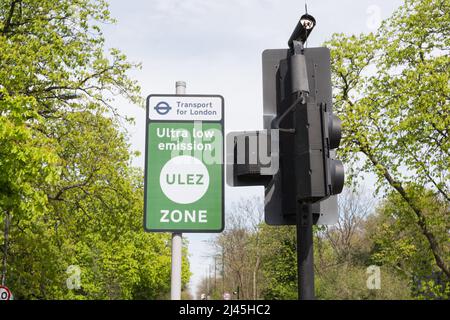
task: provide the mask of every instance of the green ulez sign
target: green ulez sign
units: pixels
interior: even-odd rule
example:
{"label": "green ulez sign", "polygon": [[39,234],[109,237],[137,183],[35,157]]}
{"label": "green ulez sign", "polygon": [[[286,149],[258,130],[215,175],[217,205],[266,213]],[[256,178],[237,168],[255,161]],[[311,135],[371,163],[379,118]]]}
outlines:
{"label": "green ulez sign", "polygon": [[163,95],[158,94],[147,97],[145,173],[144,210],[144,227],[147,232],[221,232],[224,227],[224,169],[223,162],[224,146],[223,137],[224,101],[223,97],[216,95]]}

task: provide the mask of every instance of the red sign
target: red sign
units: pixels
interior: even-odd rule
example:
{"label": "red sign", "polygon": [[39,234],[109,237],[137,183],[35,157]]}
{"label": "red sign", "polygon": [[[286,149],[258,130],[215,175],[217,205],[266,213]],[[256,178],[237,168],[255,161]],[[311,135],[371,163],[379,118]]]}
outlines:
{"label": "red sign", "polygon": [[11,300],[12,296],[12,294],[10,290],[5,286],[0,286],[0,300]]}

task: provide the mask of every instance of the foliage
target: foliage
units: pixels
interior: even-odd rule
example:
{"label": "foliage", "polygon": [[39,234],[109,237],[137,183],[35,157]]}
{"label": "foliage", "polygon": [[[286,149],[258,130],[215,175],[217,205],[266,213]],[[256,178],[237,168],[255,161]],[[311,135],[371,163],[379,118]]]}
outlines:
{"label": "foliage", "polygon": [[262,228],[263,267],[262,268],[265,279],[262,295],[266,299],[279,299],[290,300],[297,299],[297,262],[296,237],[295,228],[291,227],[274,227],[263,225]]}
{"label": "foliage", "polygon": [[[100,28],[103,23],[114,23],[105,0],[10,0],[0,2],[0,206],[2,282],[11,288],[16,299],[137,299],[160,298],[167,295],[170,276],[170,237],[165,234],[145,234],[142,227],[143,189],[142,171],[131,167],[133,154],[121,127],[122,119],[113,105],[116,94],[124,96],[136,104],[141,104],[138,85],[126,75],[129,69],[140,66],[129,62],[118,49],[105,50],[105,41]],[[70,274],[66,273],[71,265],[79,266],[81,273],[81,289],[69,289],[66,282]],[[185,248],[183,263],[183,284],[187,285],[189,274]]]}
{"label": "foliage", "polygon": [[[373,208],[368,206],[367,196],[351,193],[341,198],[339,206],[341,212],[339,223],[335,226],[328,227],[322,226],[315,227],[314,234],[314,263],[316,286],[316,295],[318,299],[408,299],[412,297],[413,288],[410,278],[399,272],[392,265],[383,263],[377,260],[372,256],[375,252],[376,243],[372,236],[374,215],[370,214]],[[254,262],[258,252],[261,260],[257,278],[260,298],[267,299],[286,300],[297,299],[297,253],[296,230],[294,226],[270,226],[260,223],[255,230],[247,224],[245,228],[227,225],[229,230],[217,238],[216,243],[219,254],[223,244],[237,243],[232,252],[227,245],[227,252],[234,255],[225,259],[225,277],[220,279],[218,287],[213,286],[210,279],[204,279],[201,288],[202,292],[209,292],[211,299],[221,299],[222,284],[226,291],[232,292],[238,283],[242,289],[241,298],[253,298],[248,293],[252,291],[249,282],[251,275],[251,267]],[[381,289],[368,289],[367,284],[369,275],[366,268],[376,264],[380,265],[381,271]],[[259,239],[259,247],[249,245],[249,240],[255,237],[257,231]],[[238,243],[236,239],[247,239]],[[239,211],[233,213],[239,216]],[[241,277],[237,276],[238,269]]]}
{"label": "foliage", "polygon": [[0,90],[0,112],[0,207],[6,213],[15,215],[19,218],[24,215],[36,213],[43,210],[47,202],[45,195],[41,190],[34,190],[34,185],[56,180],[57,172],[54,166],[58,159],[50,140],[46,136],[32,130],[26,121],[28,116],[35,115],[36,100],[31,97],[10,97],[5,90]]}
{"label": "foliage", "polygon": [[425,187],[436,193],[447,205],[450,201],[450,149],[449,131],[450,125],[450,15],[450,0],[406,0],[404,5],[385,21],[376,34],[354,36],[336,35],[327,43],[331,50],[335,108],[343,120],[344,137],[340,154],[346,162],[350,178],[354,178],[360,173],[374,173],[378,179],[378,186],[388,192],[394,190],[415,215],[416,219],[404,219],[405,223],[415,224],[423,235],[420,239],[426,243],[437,265],[446,276],[450,277],[449,261],[433,223],[427,215],[427,207],[420,201],[424,195],[408,187],[412,182]]}
{"label": "foliage", "polygon": [[407,280],[397,274],[388,268],[380,268],[381,282],[380,289],[367,289],[367,282],[369,275],[366,267],[348,264],[344,264],[337,267],[331,267],[316,276],[316,295],[318,299],[331,300],[402,300],[411,298],[410,291]]}
{"label": "foliage", "polygon": [[239,299],[251,299],[258,300],[260,291],[259,284],[261,279],[261,267],[262,259],[260,249],[265,245],[261,243],[261,231],[259,227],[262,217],[262,207],[258,198],[252,198],[248,200],[243,199],[235,204],[227,214],[226,230],[214,240],[213,246],[216,250],[215,255],[216,263],[218,259],[222,265],[222,272],[221,283],[216,287],[212,285],[210,280],[208,284],[209,290],[210,297],[222,297],[223,291],[232,292],[230,293],[239,291]]}
{"label": "foliage", "polygon": [[[373,218],[373,227],[369,231],[374,242],[374,250],[372,255],[375,262],[388,266],[397,270],[406,277],[410,279],[416,296],[431,298],[444,298],[449,296],[445,291],[450,285],[449,281],[437,265],[425,238],[415,221],[417,217],[408,205],[404,203],[398,194],[391,192],[378,209],[378,215]],[[416,198],[420,201],[422,207],[426,208],[424,211],[431,230],[436,236],[436,240],[444,251],[442,255],[446,256],[450,255],[447,230],[450,224],[450,211],[447,203],[433,192],[417,185],[413,185],[408,188],[408,192],[417,194]]]}
{"label": "foliage", "polygon": [[[369,233],[367,225],[372,209],[366,195],[351,193],[344,193],[339,202],[340,219],[335,226],[316,226],[314,232],[314,248],[315,290],[317,299],[405,299],[410,298],[409,280],[388,266],[383,266],[381,270],[381,289],[368,289],[366,283],[368,278],[367,267],[374,264],[371,254],[374,245]],[[264,297],[270,299],[297,299],[297,270],[296,231],[294,227],[278,227],[262,226],[263,230],[267,230],[263,235],[265,257],[262,268],[265,276]]]}

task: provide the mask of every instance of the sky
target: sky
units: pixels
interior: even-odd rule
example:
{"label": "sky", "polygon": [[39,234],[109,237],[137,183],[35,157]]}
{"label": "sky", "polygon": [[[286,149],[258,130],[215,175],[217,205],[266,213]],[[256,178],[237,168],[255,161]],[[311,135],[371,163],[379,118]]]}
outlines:
{"label": "sky", "polygon": [[[262,130],[262,73],[261,54],[264,49],[286,48],[288,39],[304,10],[305,2],[301,0],[109,0],[111,13],[118,23],[114,25],[105,25],[103,29],[107,47],[118,48],[132,61],[142,63],[142,69],[130,71],[130,76],[139,82],[144,96],[151,94],[175,94],[175,82],[181,80],[187,83],[186,94],[221,94],[225,100],[225,131]],[[308,13],[315,17],[317,24],[308,41],[308,47],[318,47],[334,33],[356,34],[374,32],[383,18],[387,18],[401,4],[402,0],[316,0],[308,2]],[[213,260],[207,256],[213,253],[207,242],[215,235],[209,234],[183,234],[189,241],[189,257],[192,275],[190,283],[191,292],[195,295],[197,286]],[[143,155],[134,160],[134,165],[142,167],[144,163],[145,137],[145,110],[118,97],[115,102],[121,114],[136,118],[135,125],[126,127],[132,148]],[[263,197],[263,187],[239,188],[225,187],[225,210],[244,195]]]}

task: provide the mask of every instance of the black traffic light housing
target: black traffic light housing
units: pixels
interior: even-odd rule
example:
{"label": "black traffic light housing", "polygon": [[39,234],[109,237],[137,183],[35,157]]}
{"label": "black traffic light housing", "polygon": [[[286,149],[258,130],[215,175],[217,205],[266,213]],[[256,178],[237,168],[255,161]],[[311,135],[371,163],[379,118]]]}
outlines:
{"label": "black traffic light housing", "polygon": [[[328,48],[302,48],[304,43],[315,25],[315,19],[308,15],[303,15],[288,42],[290,48],[265,50],[263,54],[263,71],[264,131],[230,133],[227,138],[227,183],[232,186],[248,186],[263,185],[265,189],[265,222],[271,225],[296,225],[298,202],[311,203],[314,220],[324,224],[334,224],[337,219],[337,197],[329,197],[342,191],[344,176],[343,164],[334,158],[334,149],[339,146],[341,135],[341,122],[332,112],[332,95],[330,53]],[[261,146],[267,144],[267,154],[270,155],[270,164],[262,163],[259,158]],[[331,212],[332,220],[326,217]],[[305,19],[311,21],[305,25]],[[237,145],[246,146],[239,149]]]}
{"label": "black traffic light housing", "polygon": [[[294,119],[292,124],[294,128],[294,155],[297,189],[297,201],[304,203],[314,203],[342,191],[344,180],[343,166],[340,161],[332,158],[331,151],[339,146],[341,135],[341,121],[332,111],[330,58],[328,53],[326,60],[315,64],[313,70],[309,69],[303,45],[308,34],[306,27],[296,32],[307,36],[299,41],[294,40],[291,44],[292,35],[289,41],[290,48],[289,53],[290,94],[285,94],[290,106],[279,118],[285,117],[285,113],[292,111]],[[323,79],[324,87],[320,88],[311,84],[316,81],[316,71],[318,67],[326,69],[326,78]],[[319,90],[327,93],[328,97],[325,101],[320,99]],[[309,23],[311,31],[315,24],[313,17],[313,22]],[[308,23],[301,23],[295,27],[308,25]],[[275,123],[279,126],[280,122],[274,118]],[[312,71],[311,81],[308,76]],[[315,90],[310,89],[315,86]]]}
{"label": "black traffic light housing", "polygon": [[334,146],[339,145],[340,137],[340,121],[337,117],[333,115],[328,105],[324,103],[315,101],[309,96],[305,104],[297,104],[295,112],[295,145],[294,149],[295,165],[295,171],[297,175],[297,200],[312,203],[316,202],[341,192],[344,182],[344,175],[342,163],[338,160],[332,159],[331,152]]}
{"label": "black traffic light housing", "polygon": [[[330,53],[327,48],[304,49],[304,44],[315,25],[315,19],[306,13],[301,18],[288,41],[289,49],[264,50],[263,55],[264,131],[231,133],[227,137],[227,183],[233,186],[242,186],[263,185],[265,189],[265,222],[270,225],[296,225],[297,237],[298,297],[302,300],[314,299],[313,227],[322,217],[321,209],[337,213],[337,199],[329,196],[341,193],[344,182],[344,169],[342,163],[334,158],[334,149],[338,147],[341,139],[341,121],[332,113],[332,97]],[[260,149],[266,149],[270,166],[261,161],[264,156]]]}
{"label": "black traffic light housing", "polygon": [[[266,188],[265,220],[270,225],[292,225],[296,224],[297,201],[315,201],[312,208],[315,220],[320,224],[334,224],[338,217],[336,196],[331,196],[341,192],[343,183],[343,168],[338,160],[335,160],[335,149],[339,144],[341,134],[340,121],[332,112],[332,97],[330,53],[328,47],[302,49],[307,70],[298,66],[292,67],[292,57],[294,53],[292,49],[271,49],[263,51],[263,78],[264,122],[265,128],[274,127],[279,128],[279,170]],[[293,91],[293,81],[296,88],[307,93],[303,99],[299,99],[300,94]],[[304,86],[298,77],[302,74],[306,74],[308,86]],[[300,70],[296,72],[297,79],[292,81],[293,70]],[[296,127],[301,121],[305,122],[303,127]],[[303,173],[303,178],[297,178],[298,172]],[[302,114],[296,111],[303,111],[307,113]],[[304,108],[309,105],[309,111]]]}

